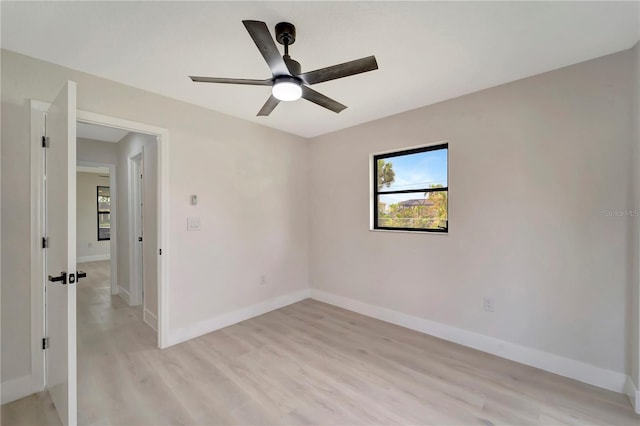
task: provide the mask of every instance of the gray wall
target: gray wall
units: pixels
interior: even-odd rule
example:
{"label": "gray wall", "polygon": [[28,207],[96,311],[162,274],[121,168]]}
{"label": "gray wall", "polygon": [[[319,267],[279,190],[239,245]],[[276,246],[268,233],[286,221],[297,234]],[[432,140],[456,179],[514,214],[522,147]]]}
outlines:
{"label": "gray wall", "polygon": [[[30,211],[29,186],[29,99],[52,101],[67,80],[77,81],[79,109],[167,128],[170,135],[168,158],[169,188],[169,238],[168,259],[169,337],[225,313],[308,287],[308,197],[307,193],[308,143],[302,138],[90,75],[7,51],[2,49],[1,66],[2,210],[2,381],[30,375],[30,268],[29,237]],[[186,232],[187,216],[200,216],[202,225],[201,232]],[[190,194],[199,194],[199,206],[190,206]],[[260,285],[260,277],[267,275],[267,285]]]}
{"label": "gray wall", "polygon": [[110,164],[117,164],[117,144],[113,143],[82,138],[77,138],[77,161],[96,162]]}
{"label": "gray wall", "polygon": [[[632,245],[629,252],[631,269],[630,274],[630,295],[628,305],[630,312],[630,318],[628,344],[630,356],[631,376],[637,389],[640,389],[640,275],[640,249],[639,245],[640,223],[640,217],[632,217],[633,225],[629,232],[632,237]],[[633,167],[632,180],[632,189],[633,208],[640,212],[640,41],[633,47],[633,80],[634,84],[632,92],[633,100],[632,106],[633,128],[633,144],[634,150],[631,159]]]}
{"label": "gray wall", "polygon": [[[2,142],[0,159],[1,163],[2,206],[1,225],[2,264],[1,289],[1,366],[2,382],[23,376],[30,372],[31,358],[30,282],[30,162],[29,139],[30,129],[29,106],[27,98],[19,97],[9,97],[8,89],[19,76],[10,77],[5,74],[4,59],[3,55],[0,81],[2,106],[0,129]],[[49,100],[54,100],[50,95]]]}
{"label": "gray wall", "polygon": [[[632,84],[632,53],[626,51],[312,139],[310,180],[311,206],[310,284],[312,288],[577,360],[625,374],[625,299],[629,285],[630,217],[607,217],[604,211],[632,209],[630,181],[632,148],[630,107]],[[369,231],[369,154],[435,142],[449,140],[450,233],[443,235]],[[495,297],[495,313],[483,312],[483,296]]]}
{"label": "gray wall", "polygon": [[108,175],[84,172],[78,172],[76,176],[76,198],[77,246],[76,253],[79,260],[85,257],[96,256],[105,256],[108,258],[110,254],[110,240],[97,241],[97,186],[109,186],[110,184]]}

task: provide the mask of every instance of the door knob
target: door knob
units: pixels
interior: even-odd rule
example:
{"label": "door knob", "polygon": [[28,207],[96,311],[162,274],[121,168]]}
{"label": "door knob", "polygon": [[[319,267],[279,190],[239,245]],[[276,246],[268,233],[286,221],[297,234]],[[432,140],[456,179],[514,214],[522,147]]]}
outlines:
{"label": "door knob", "polygon": [[48,276],[48,280],[51,282],[60,282],[63,284],[67,284],[67,273],[65,272],[61,272],[59,276],[55,276],[55,277],[51,275]]}

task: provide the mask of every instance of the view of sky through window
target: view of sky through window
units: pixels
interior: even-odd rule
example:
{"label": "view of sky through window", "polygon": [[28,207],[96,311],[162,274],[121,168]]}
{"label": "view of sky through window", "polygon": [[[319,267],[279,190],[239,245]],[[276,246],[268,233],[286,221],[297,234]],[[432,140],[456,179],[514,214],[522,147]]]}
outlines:
{"label": "view of sky through window", "polygon": [[[386,185],[378,189],[380,193],[391,191],[404,190],[419,189],[436,185],[448,186],[447,167],[447,149],[429,151],[408,155],[398,156],[385,158],[384,161],[393,165],[393,169],[395,173],[395,178],[388,188]],[[416,194],[388,194],[381,197],[384,202],[391,203],[405,201],[416,197]]]}

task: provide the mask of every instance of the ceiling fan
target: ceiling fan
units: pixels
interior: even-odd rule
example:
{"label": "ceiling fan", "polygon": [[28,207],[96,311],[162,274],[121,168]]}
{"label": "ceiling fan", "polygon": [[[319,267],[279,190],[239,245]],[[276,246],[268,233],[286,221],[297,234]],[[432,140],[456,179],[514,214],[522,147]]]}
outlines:
{"label": "ceiling fan", "polygon": [[281,101],[294,101],[302,97],[307,100],[337,113],[341,112],[346,106],[310,88],[310,85],[345,77],[378,69],[375,55],[313,71],[303,73],[300,64],[289,56],[289,46],[295,42],[296,30],[293,24],[286,22],[278,23],[275,28],[276,40],[284,46],[284,55],[282,56],[273,40],[266,24],[260,21],[244,20],[243,23],[272,72],[272,78],[262,80],[206,77],[190,76],[191,81],[196,82],[272,86],[272,93],[256,116],[268,116]]}

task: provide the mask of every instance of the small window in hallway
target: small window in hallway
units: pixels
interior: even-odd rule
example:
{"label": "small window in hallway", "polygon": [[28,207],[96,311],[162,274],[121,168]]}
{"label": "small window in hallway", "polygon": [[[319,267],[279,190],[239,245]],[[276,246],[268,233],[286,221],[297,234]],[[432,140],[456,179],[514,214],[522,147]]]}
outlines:
{"label": "small window in hallway", "polygon": [[110,187],[106,186],[97,186],[97,233],[98,241],[110,240],[110,231],[111,227],[110,220]]}

